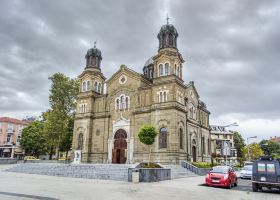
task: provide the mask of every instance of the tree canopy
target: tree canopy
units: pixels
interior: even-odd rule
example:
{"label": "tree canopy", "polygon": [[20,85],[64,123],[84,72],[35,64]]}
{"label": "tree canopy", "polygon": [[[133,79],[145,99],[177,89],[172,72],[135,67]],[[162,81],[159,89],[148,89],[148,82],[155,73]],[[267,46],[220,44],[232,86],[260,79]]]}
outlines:
{"label": "tree canopy", "polygon": [[259,158],[259,157],[264,155],[264,153],[260,145],[261,144],[256,143],[252,143],[242,148],[243,153],[247,159],[248,160],[255,160]]}
{"label": "tree canopy", "polygon": [[143,125],[140,130],[138,134],[138,135],[140,142],[146,145],[151,145],[153,144],[158,133],[157,134],[156,128],[150,125]]}
{"label": "tree canopy", "polygon": [[20,139],[20,144],[25,151],[25,154],[29,155],[38,156],[46,153],[47,151],[48,146],[47,145],[47,141],[45,137],[44,136],[43,129],[44,131],[44,126],[43,122],[39,121],[35,121],[23,129],[22,134],[21,141]]}

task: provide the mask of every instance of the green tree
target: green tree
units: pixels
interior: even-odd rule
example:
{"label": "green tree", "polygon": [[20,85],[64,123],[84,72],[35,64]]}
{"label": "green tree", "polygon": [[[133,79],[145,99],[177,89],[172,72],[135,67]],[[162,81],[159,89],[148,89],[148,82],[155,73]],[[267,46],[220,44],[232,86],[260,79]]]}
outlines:
{"label": "green tree", "polygon": [[241,135],[240,133],[235,131],[236,132],[232,132],[234,133],[233,136],[234,145],[237,151],[237,159],[242,166],[244,158],[244,152],[243,154],[242,147],[243,149],[246,145],[245,146],[245,141]]}
{"label": "green tree", "polygon": [[30,155],[37,156],[45,154],[47,151],[47,142],[45,137],[44,136],[43,132],[44,126],[43,122],[39,121],[35,121],[23,129],[22,133],[22,137],[20,141],[20,144],[25,151],[26,156],[27,155]]}
{"label": "green tree", "polygon": [[56,149],[56,157],[58,158],[59,149],[62,149],[66,151],[70,150],[71,144],[71,140],[72,134],[69,134],[69,130],[73,128],[73,123],[76,106],[76,100],[79,90],[79,83],[77,79],[72,79],[68,77],[61,73],[56,73],[49,78],[52,82],[49,99],[50,104],[51,108],[43,114],[43,117],[45,122],[44,131],[50,147],[50,157]]}
{"label": "green tree", "polygon": [[280,144],[277,142],[265,140],[262,140],[260,143],[260,145],[265,155],[272,156],[276,158],[278,158],[280,155]]}
{"label": "green tree", "polygon": [[244,154],[246,159],[250,161],[251,160],[255,160],[259,158],[259,157],[264,155],[264,153],[260,145],[261,144],[256,143],[252,143],[242,148],[243,154]]}
{"label": "green tree", "polygon": [[143,125],[140,129],[138,133],[138,137],[141,143],[145,144],[146,145],[150,146],[149,157],[149,166],[150,164],[151,154],[151,150],[152,150],[151,146],[155,141],[155,137],[156,137],[158,133],[155,127],[154,127],[150,125]]}

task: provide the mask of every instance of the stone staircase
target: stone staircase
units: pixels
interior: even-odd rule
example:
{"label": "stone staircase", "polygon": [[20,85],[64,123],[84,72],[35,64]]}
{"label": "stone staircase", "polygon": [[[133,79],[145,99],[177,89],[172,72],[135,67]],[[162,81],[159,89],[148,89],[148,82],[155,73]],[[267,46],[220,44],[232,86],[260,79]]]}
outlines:
{"label": "stone staircase", "polygon": [[163,165],[167,168],[171,168],[171,179],[185,178],[197,176],[197,175],[185,168],[179,165]]}
{"label": "stone staircase", "polygon": [[128,181],[128,168],[133,166],[128,164],[81,164],[77,165],[71,164],[49,163],[26,163],[24,164],[20,164],[16,166],[6,170],[6,171],[11,172],[35,174],[54,176],[69,177],[79,178],[96,179],[110,180],[123,181]]}

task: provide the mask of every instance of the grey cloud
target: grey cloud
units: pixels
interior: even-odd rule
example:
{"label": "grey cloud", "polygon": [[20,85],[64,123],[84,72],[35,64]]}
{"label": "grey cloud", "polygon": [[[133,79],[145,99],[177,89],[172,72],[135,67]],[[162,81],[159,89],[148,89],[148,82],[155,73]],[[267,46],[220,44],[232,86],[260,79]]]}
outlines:
{"label": "grey cloud", "polygon": [[[48,96],[50,84],[48,77],[55,72],[62,72],[71,77],[75,77],[81,73],[85,64],[84,56],[88,48],[92,47],[95,40],[103,55],[102,68],[104,75],[108,78],[123,64],[141,73],[144,62],[157,52],[158,42],[156,37],[161,25],[165,23],[162,1],[132,1],[128,0],[120,1],[37,1],[7,1],[0,2],[0,73],[0,112],[5,114],[9,112],[21,117],[31,113],[40,113],[48,107]],[[231,113],[237,113],[245,115],[249,118],[259,118],[274,119],[279,118],[280,109],[275,106],[280,100],[279,61],[280,43],[279,36],[280,6],[279,1],[200,1],[166,1],[171,23],[175,25],[179,33],[178,44],[179,49],[186,61],[184,65],[184,78],[187,82],[194,80],[201,97],[206,103],[214,118]]]}

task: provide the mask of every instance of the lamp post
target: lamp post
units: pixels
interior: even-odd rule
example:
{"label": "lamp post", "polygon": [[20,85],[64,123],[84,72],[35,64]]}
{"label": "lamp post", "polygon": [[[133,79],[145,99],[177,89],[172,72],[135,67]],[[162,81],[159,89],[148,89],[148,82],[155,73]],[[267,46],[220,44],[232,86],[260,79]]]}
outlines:
{"label": "lamp post", "polygon": [[247,147],[248,159],[250,162],[250,156],[249,143],[249,139],[256,138],[258,137],[256,136],[251,136],[253,137],[248,137],[247,140],[247,144],[248,146]]}

